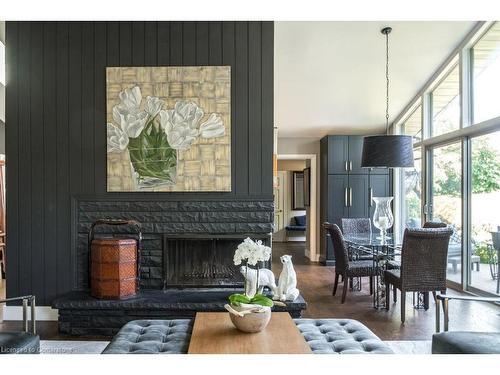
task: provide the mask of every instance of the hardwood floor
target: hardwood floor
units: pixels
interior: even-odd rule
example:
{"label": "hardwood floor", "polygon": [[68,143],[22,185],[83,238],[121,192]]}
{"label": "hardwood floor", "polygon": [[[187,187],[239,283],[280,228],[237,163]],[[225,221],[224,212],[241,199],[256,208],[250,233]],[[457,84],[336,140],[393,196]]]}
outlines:
{"label": "hardwood floor", "polygon": [[[273,248],[273,271],[277,278],[281,271],[280,256],[284,254],[292,255],[292,259],[298,278],[298,287],[308,304],[308,308],[305,312],[304,317],[318,318],[347,318],[359,320],[366,325],[383,340],[430,340],[434,332],[435,322],[435,313],[433,301],[428,311],[418,310],[413,309],[411,295],[407,295],[406,324],[401,326],[400,319],[400,307],[399,302],[391,306],[390,311],[373,309],[372,298],[369,294],[368,279],[363,279],[363,290],[358,292],[349,291],[345,303],[341,304],[339,291],[335,297],[331,295],[333,286],[334,274],[334,268],[323,266],[317,263],[311,263],[304,255],[304,243],[274,243]],[[491,304],[481,303],[468,303],[460,301],[451,301],[450,306],[450,330],[487,331],[500,331],[500,307]],[[38,321],[38,332],[43,340],[55,340],[82,339],[77,337],[73,338],[59,335],[57,331],[57,322]],[[21,330],[21,321],[0,322],[0,331],[15,330]],[[4,291],[5,282],[0,287],[0,296]],[[449,293],[459,293],[449,289]],[[88,337],[84,339],[98,339]]]}
{"label": "hardwood floor", "polygon": [[[334,276],[334,267],[326,267],[319,264],[310,262],[304,255],[304,243],[273,243],[273,271],[277,278],[281,271],[280,256],[284,254],[292,255],[292,259],[297,274],[299,290],[309,305],[303,317],[320,318],[347,318],[359,320],[367,326],[383,340],[430,340],[435,329],[435,306],[432,300],[429,310],[415,310],[412,305],[412,295],[408,292],[406,306],[406,321],[403,326],[400,321],[399,291],[397,304],[391,304],[390,311],[373,309],[372,297],[369,293],[368,277],[363,279],[363,287],[361,291],[348,291],[346,302],[341,304],[341,284],[336,296],[332,296]],[[500,331],[500,306],[484,303],[468,303],[461,301],[450,301],[450,330],[487,331]],[[457,292],[448,289],[449,294],[457,294]]]}

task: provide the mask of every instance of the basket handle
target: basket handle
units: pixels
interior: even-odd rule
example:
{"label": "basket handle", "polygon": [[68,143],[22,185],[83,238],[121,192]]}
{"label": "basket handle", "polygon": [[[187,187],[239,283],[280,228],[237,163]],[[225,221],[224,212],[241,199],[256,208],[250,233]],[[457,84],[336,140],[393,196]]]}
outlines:
{"label": "basket handle", "polygon": [[138,236],[139,236],[138,240],[140,245],[142,238],[141,224],[135,220],[115,219],[99,219],[93,223],[90,229],[88,238],[89,242],[89,247],[90,247],[92,240],[94,236],[95,230],[96,227],[102,225],[108,225],[117,226],[128,225],[135,226],[138,232]]}

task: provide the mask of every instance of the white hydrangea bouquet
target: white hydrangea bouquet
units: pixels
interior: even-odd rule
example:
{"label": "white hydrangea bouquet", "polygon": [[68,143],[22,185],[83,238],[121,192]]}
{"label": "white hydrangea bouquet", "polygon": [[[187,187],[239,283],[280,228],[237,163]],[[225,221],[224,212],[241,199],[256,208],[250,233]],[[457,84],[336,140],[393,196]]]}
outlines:
{"label": "white hydrangea bouquet", "polygon": [[[236,249],[233,260],[235,265],[240,265],[244,263],[246,266],[246,273],[248,273],[249,266],[255,267],[257,272],[255,280],[256,285],[254,290],[258,290],[259,286],[259,272],[260,264],[270,260],[271,254],[271,248],[263,244],[261,240],[255,241],[247,237]],[[245,281],[245,294],[234,294],[229,297],[229,300],[232,305],[250,304],[271,307],[273,306],[273,302],[270,298],[258,293],[251,297],[248,295],[247,284]],[[244,278],[248,279],[246,274]]]}

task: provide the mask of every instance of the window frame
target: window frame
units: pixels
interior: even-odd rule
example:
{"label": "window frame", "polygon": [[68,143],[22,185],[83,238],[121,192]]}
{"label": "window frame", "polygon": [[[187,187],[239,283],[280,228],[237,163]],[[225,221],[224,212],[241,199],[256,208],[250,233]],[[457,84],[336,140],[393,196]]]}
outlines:
{"label": "window frame", "polygon": [[[421,148],[421,212],[422,224],[429,217],[428,204],[430,196],[431,168],[432,159],[430,156],[433,148],[461,141],[462,157],[462,259],[466,261],[462,268],[460,285],[450,281],[450,287],[478,294],[498,296],[470,286],[470,265],[471,243],[470,233],[471,229],[471,139],[475,137],[500,130],[500,116],[477,123],[473,123],[473,110],[474,106],[472,49],[481,38],[491,29],[496,21],[478,22],[458,46],[443,63],[398,116],[392,124],[392,134],[402,134],[404,124],[421,104],[422,116],[422,140],[413,144],[413,148]],[[460,114],[459,129],[432,137],[432,91],[448,76],[450,72],[458,63],[459,69],[459,76]],[[403,221],[404,215],[402,211],[404,208],[403,171],[395,170],[393,185],[394,192],[400,196],[395,200],[396,234],[402,235],[405,223]]]}

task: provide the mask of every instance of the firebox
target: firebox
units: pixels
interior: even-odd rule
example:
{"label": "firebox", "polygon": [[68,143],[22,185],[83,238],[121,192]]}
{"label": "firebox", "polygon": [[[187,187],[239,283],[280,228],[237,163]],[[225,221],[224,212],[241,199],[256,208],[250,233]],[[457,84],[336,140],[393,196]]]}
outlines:
{"label": "firebox", "polygon": [[[242,287],[244,279],[239,270],[240,266],[234,265],[233,260],[234,251],[244,238],[239,235],[204,235],[192,235],[188,238],[175,236],[166,236],[164,240],[163,269],[164,288],[220,287]],[[264,236],[260,239],[267,244],[268,236]]]}

